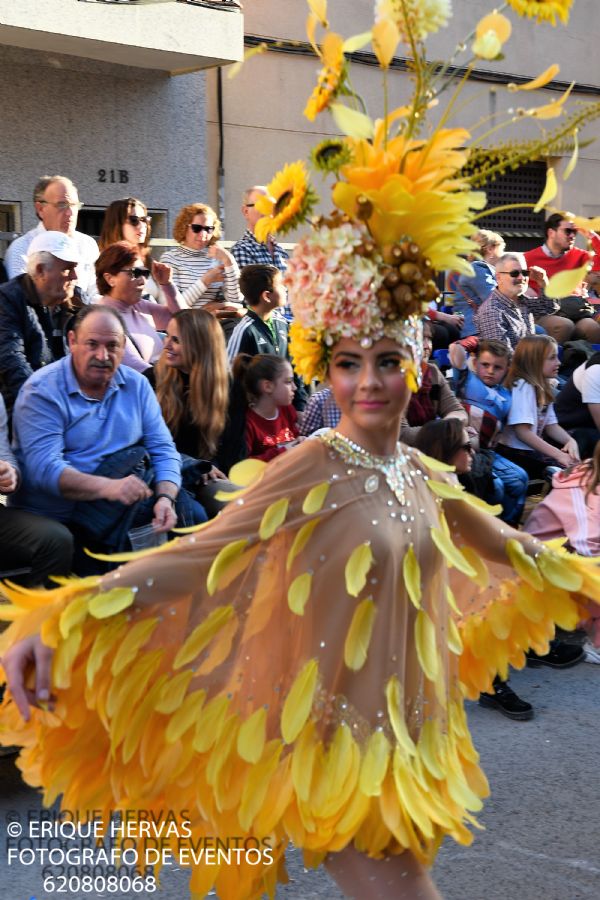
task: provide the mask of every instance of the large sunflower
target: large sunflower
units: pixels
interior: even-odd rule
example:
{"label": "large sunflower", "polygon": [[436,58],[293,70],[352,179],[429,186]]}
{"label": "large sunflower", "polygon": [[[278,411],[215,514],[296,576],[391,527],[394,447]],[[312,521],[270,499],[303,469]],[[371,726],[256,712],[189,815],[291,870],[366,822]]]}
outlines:
{"label": "large sunflower", "polygon": [[537,19],[539,21],[549,21],[552,25],[556,25],[557,17],[565,25],[568,21],[569,15],[573,0],[508,0],[509,5],[520,15],[525,17]]}
{"label": "large sunflower", "polygon": [[317,199],[309,184],[307,171],[304,162],[298,161],[287,165],[277,173],[267,188],[267,193],[256,200],[256,208],[264,215],[255,225],[255,236],[260,241],[266,241],[270,234],[278,233],[282,234],[296,227],[307,218]]}

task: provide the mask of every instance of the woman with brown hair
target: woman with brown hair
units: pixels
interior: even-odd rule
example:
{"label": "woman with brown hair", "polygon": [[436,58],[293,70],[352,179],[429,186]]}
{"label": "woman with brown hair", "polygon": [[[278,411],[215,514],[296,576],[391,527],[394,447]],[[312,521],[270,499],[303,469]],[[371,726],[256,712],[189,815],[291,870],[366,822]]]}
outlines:
{"label": "woman with brown hair", "polygon": [[172,267],[174,284],[179,289],[186,304],[193,307],[200,306],[222,318],[232,318],[243,314],[239,284],[239,269],[233,256],[218,243],[221,233],[221,224],[212,208],[203,203],[193,203],[185,206],[180,210],[173,228],[173,237],[180,245],[166,251],[161,258],[162,262]]}
{"label": "woman with brown hair", "polygon": [[157,332],[166,329],[171,316],[180,309],[177,293],[171,279],[170,267],[162,263],[155,263],[153,269],[158,286],[164,297],[165,306],[144,297],[146,283],[151,271],[145,266],[138,247],[125,241],[120,241],[111,245],[102,251],[96,263],[97,285],[100,296],[99,303],[116,309],[124,319],[127,331],[125,352],[123,363],[143,373],[150,370],[162,351],[163,339]]}

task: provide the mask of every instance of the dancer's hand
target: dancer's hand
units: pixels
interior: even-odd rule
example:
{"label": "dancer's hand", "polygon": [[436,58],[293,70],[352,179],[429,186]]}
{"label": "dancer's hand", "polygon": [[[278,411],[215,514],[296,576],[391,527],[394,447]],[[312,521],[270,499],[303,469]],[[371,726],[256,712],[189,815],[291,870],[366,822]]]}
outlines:
{"label": "dancer's hand", "polygon": [[[50,687],[53,650],[42,643],[40,636],[36,635],[19,642],[10,648],[2,660],[2,664],[12,696],[24,720],[29,721],[31,713],[30,705],[38,706],[52,702]],[[35,689],[31,689],[26,686],[27,672],[33,666],[35,670]]]}

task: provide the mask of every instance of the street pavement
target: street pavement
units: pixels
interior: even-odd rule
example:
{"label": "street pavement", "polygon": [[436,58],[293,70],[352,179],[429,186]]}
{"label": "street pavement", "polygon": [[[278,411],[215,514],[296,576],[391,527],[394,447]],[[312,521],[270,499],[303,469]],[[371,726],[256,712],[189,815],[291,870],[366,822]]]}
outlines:
{"label": "street pavement", "polygon": [[[536,715],[531,722],[513,722],[493,711],[468,703],[470,725],[493,792],[478,820],[486,829],[476,833],[472,847],[463,849],[448,839],[441,849],[432,874],[445,900],[599,900],[600,896],[600,837],[598,776],[600,753],[600,666],[581,664],[570,670],[529,669],[514,674],[511,683],[520,695],[534,704]],[[8,863],[4,845],[0,860],[0,897],[4,900],[84,900],[117,897],[121,900],[155,897],[159,900],[186,900],[188,874],[180,868],[163,869],[161,888],[155,893],[106,893],[44,892],[40,867]],[[343,896],[323,870],[305,870],[300,853],[292,848],[287,855],[290,883],[277,889],[277,900],[337,900]],[[23,785],[11,759],[0,759],[2,806],[0,829],[6,829],[10,821],[36,818],[40,796]]]}

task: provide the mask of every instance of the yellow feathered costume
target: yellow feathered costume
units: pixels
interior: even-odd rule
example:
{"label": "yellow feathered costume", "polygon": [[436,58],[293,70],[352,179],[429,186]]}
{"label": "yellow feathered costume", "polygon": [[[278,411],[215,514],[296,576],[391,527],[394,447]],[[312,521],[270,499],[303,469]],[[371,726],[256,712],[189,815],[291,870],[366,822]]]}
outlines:
{"label": "yellow feathered costume", "polygon": [[52,679],[58,700],[53,712],[36,709],[25,724],[8,694],[2,708],[2,741],[24,746],[18,763],[28,784],[42,787],[48,805],[60,795],[68,809],[190,809],[194,837],[252,835],[276,848],[274,865],[195,866],[191,883],[193,897],[202,897],[214,886],[222,900],[258,897],[284,877],[283,855],[288,839],[303,849],[311,865],[351,842],[374,858],[409,850],[428,863],[446,834],[465,845],[488,788],[467,728],[463,696],[474,697],[510,665],[522,666],[526,647],[544,653],[556,622],[569,629],[586,614],[582,597],[600,599],[600,583],[594,562],[576,557],[563,558],[544,548],[534,560],[503,534],[504,527],[459,487],[443,465],[400,445],[394,459],[375,458],[331,431],[270,463],[260,480],[207,525],[100,578],[69,581],[53,592],[9,590],[12,606],[2,608],[12,623],[3,638],[4,647],[40,630],[44,641],[56,649]]}

